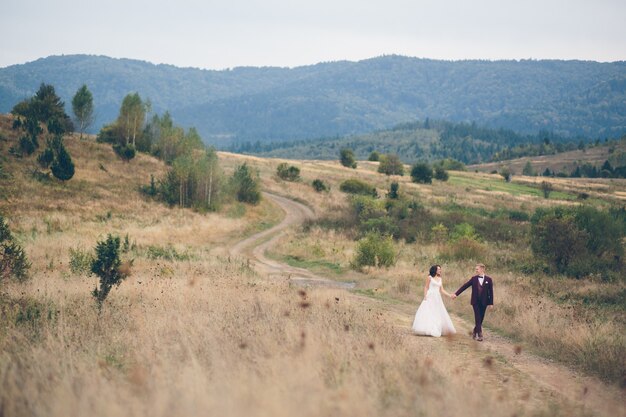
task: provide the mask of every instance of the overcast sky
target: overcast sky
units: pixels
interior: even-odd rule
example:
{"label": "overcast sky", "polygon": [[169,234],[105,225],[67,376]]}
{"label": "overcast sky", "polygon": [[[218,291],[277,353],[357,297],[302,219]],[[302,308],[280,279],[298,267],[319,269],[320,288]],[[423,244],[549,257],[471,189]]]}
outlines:
{"label": "overcast sky", "polygon": [[185,67],[220,69],[242,66],[298,66],[338,60],[357,60],[388,54],[397,54],[415,57],[452,60],[467,59],[579,59],[608,62],[626,60],[626,0],[417,0],[188,0],[8,0],[3,2],[0,18],[0,67],[23,63],[51,55],[72,54],[89,54],[136,59]]}

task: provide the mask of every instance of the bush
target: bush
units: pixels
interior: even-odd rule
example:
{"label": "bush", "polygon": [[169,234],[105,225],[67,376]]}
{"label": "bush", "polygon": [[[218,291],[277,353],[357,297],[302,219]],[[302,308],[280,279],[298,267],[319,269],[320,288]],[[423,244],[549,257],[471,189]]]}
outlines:
{"label": "bush", "polygon": [[75,274],[89,274],[91,271],[91,266],[93,262],[93,258],[92,254],[82,250],[79,248],[70,248],[69,253],[70,259],[69,264],[71,272]]}
{"label": "bush", "polygon": [[319,179],[315,179],[312,183],[312,187],[314,188],[316,192],[323,192],[328,191],[330,190],[330,186],[325,182]]}
{"label": "bush", "polygon": [[119,256],[120,242],[120,238],[116,236],[108,235],[107,240],[98,242],[95,249],[96,255],[91,264],[91,272],[99,277],[100,287],[93,290],[92,294],[96,300],[99,309],[101,309],[103,303],[114,285],[119,286],[127,274],[120,271],[121,262]]}
{"label": "bush", "polygon": [[348,179],[340,184],[340,190],[345,193],[363,195],[367,195],[377,197],[378,195],[375,187],[367,183],[357,179]]}
{"label": "bush", "polygon": [[412,182],[429,184],[432,183],[433,171],[430,165],[426,163],[417,163],[412,166],[411,172]]}
{"label": "bush", "polygon": [[261,199],[261,193],[259,189],[260,188],[257,175],[254,177],[246,162],[236,168],[232,178],[231,179],[231,185],[233,188],[238,201],[255,205],[259,203]]}
{"label": "bush", "polygon": [[340,162],[343,166],[355,169],[357,165],[353,151],[350,149],[345,148],[340,150]]}
{"label": "bush", "polygon": [[115,153],[117,155],[124,161],[127,162],[134,158],[136,155],[136,151],[134,145],[130,144],[115,144],[112,146]]}
{"label": "bush", "polygon": [[277,173],[278,177],[284,180],[289,181],[296,181],[300,180],[300,169],[294,166],[290,166],[286,163],[280,163],[277,168]]}
{"label": "bush", "polygon": [[66,181],[72,178],[75,172],[74,165],[70,155],[65,148],[63,144],[59,138],[59,142],[55,150],[55,157],[53,161],[50,166],[51,171],[54,176],[62,181]]}
{"label": "bush", "polygon": [[380,163],[378,168],[378,172],[388,175],[404,175],[404,166],[397,155],[390,154],[388,155],[384,155],[380,157]]}
{"label": "bush", "polygon": [[479,242],[469,237],[462,237],[457,240],[445,246],[444,250],[442,252],[442,258],[448,260],[470,260],[479,261],[484,259],[487,253],[485,246]]}
{"label": "bush", "polygon": [[7,224],[2,216],[0,216],[0,283],[6,279],[13,278],[20,282],[26,280],[27,276],[27,271],[30,267],[30,263],[29,263],[22,247],[15,242],[13,237]]}
{"label": "bush", "polygon": [[534,254],[547,262],[552,271],[562,273],[579,278],[592,274],[601,274],[605,275],[610,271],[621,271],[623,267],[623,253],[622,240],[624,236],[624,228],[619,219],[609,213],[601,211],[593,207],[586,207],[566,208],[558,207],[550,209],[537,209],[531,220],[531,248]]}
{"label": "bush", "polygon": [[442,167],[440,166],[436,166],[434,172],[434,178],[440,181],[446,181],[449,179],[449,175],[446,170]]}
{"label": "bush", "polygon": [[368,159],[368,161],[373,161],[371,162],[379,161],[380,159],[380,153],[377,151],[372,151],[369,156]]}
{"label": "bush", "polygon": [[473,225],[463,222],[465,223],[456,224],[451,234],[451,241],[457,241],[463,238],[477,241],[479,238]]}
{"label": "bush", "polygon": [[392,182],[390,186],[390,190],[387,195],[387,198],[390,199],[398,199],[399,197],[399,184],[396,182]]}
{"label": "bush", "polygon": [[370,233],[362,239],[358,241],[355,258],[352,265],[358,269],[364,266],[387,267],[394,265],[396,260],[396,256],[391,236],[383,236],[377,233]]}

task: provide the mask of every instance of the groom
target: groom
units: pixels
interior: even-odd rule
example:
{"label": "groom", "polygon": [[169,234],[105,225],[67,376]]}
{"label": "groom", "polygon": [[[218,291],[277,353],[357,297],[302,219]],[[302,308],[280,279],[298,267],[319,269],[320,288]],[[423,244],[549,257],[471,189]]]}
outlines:
{"label": "groom", "polygon": [[493,307],[493,281],[491,277],[485,275],[485,264],[477,264],[475,269],[476,275],[471,278],[454,293],[451,298],[454,299],[470,286],[472,287],[471,302],[474,311],[475,325],[472,335],[473,339],[479,341],[483,341],[482,329],[482,325],[487,307],[489,306]]}

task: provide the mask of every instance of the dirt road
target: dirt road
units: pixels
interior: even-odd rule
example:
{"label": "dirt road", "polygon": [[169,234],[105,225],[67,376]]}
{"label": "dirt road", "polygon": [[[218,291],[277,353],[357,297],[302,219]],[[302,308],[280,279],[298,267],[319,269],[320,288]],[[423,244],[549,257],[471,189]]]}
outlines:
{"label": "dirt road", "polygon": [[[586,414],[596,416],[626,416],[626,403],[624,392],[617,387],[608,385],[596,378],[583,375],[564,366],[523,351],[508,339],[486,331],[486,340],[481,343],[475,342],[468,335],[474,325],[457,316],[452,317],[458,333],[453,338],[431,338],[414,336],[410,329],[416,306],[404,304],[392,304],[354,294],[350,296],[384,314],[391,325],[406,339],[407,347],[439,359],[445,357],[445,371],[456,369],[462,372],[474,372],[480,375],[480,386],[495,390],[501,396],[511,396],[524,403],[534,402],[538,410],[547,404],[558,404],[561,410],[571,410],[577,414]],[[307,219],[315,217],[313,211],[303,204],[274,194],[263,193],[286,213],[282,222],[272,228],[254,235],[236,244],[230,251],[231,255],[248,257],[258,271],[271,277],[289,280],[295,284],[312,285],[350,289],[354,284],[334,281],[314,274],[307,270],[290,266],[267,258],[264,253],[282,236],[282,232],[288,228],[300,224]]]}

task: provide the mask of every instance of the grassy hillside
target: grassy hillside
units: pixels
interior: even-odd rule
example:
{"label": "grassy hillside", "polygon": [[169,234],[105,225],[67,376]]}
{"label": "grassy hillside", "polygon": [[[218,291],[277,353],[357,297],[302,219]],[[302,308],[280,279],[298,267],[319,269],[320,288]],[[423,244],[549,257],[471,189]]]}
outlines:
{"label": "grassy hillside", "polygon": [[[127,164],[118,159],[109,146],[71,136],[64,139],[76,166],[76,176],[65,184],[55,180],[40,182],[32,176],[34,157],[18,159],[6,152],[17,139],[6,116],[0,120],[0,155],[2,166],[0,210],[32,264],[27,283],[2,282],[0,290],[0,415],[82,416],[329,415],[363,416],[516,415],[583,416],[596,413],[592,405],[581,406],[579,390],[574,399],[555,393],[511,364],[507,358],[476,345],[463,334],[447,339],[411,337],[402,318],[405,311],[414,312],[421,295],[423,275],[432,262],[443,263],[446,289],[453,289],[471,273],[476,258],[447,258],[448,243],[426,239],[411,243],[394,243],[399,259],[394,267],[353,271],[349,265],[356,248],[355,230],[335,228],[349,208],[347,196],[339,191],[339,182],[355,177],[370,181],[383,196],[391,180],[400,181],[402,193],[419,200],[434,215],[447,215],[452,222],[475,222],[479,233],[502,232],[502,238],[484,241],[480,254],[497,284],[497,309],[487,315],[488,338],[500,333],[513,337],[516,352],[530,350],[564,362],[588,374],[604,373],[610,384],[588,385],[613,399],[624,368],[624,283],[593,278],[583,281],[522,272],[514,266],[530,255],[523,233],[528,227],[528,220],[511,220],[507,214],[558,204],[575,205],[579,187],[587,187],[588,203],[602,208],[626,198],[624,182],[610,181],[572,183],[552,178],[556,190],[549,200],[538,196],[539,189],[519,182],[505,183],[496,175],[469,172],[452,174],[449,182],[418,186],[401,177],[389,178],[376,173],[376,163],[360,162],[356,171],[328,161],[286,161],[301,168],[302,182],[283,182],[274,175],[281,160],[220,153],[220,163],[226,172],[245,161],[259,171],[263,188],[303,201],[315,210],[318,220],[285,236],[270,254],[358,284],[353,292],[327,288],[293,288],[288,277],[259,275],[246,260],[227,256],[231,244],[283,215],[267,201],[258,206],[225,206],[221,212],[204,214],[166,206],[143,197],[137,188],[168,168],[159,161],[141,154]],[[123,260],[133,259],[130,276],[111,292],[100,315],[91,294],[97,279],[84,271],[84,259],[109,232],[129,239]],[[448,305],[460,329],[471,311],[466,297]],[[314,193],[309,183],[319,177],[331,185],[330,193]]]}
{"label": "grassy hillside", "polygon": [[624,156],[626,153],[626,137],[612,144],[602,144],[590,147],[583,150],[576,150],[550,155],[518,158],[505,161],[487,163],[467,166],[468,170],[475,170],[481,172],[491,172],[494,170],[498,171],[505,167],[509,168],[512,172],[521,175],[526,164],[530,162],[533,169],[536,173],[540,174],[546,170],[546,168],[555,173],[563,172],[569,175],[576,167],[587,163],[600,168],[604,162],[608,160],[614,164],[621,164],[626,160]]}
{"label": "grassy hillside", "polygon": [[128,59],[113,59],[100,56],[70,55],[45,58],[29,63],[0,69],[0,112],[7,112],[19,101],[32,95],[41,82],[52,84],[67,104],[83,82],[92,90],[97,117],[96,129],[116,118],[123,96],[134,91],[152,102],[154,111],[160,113],[169,110],[177,123],[185,127],[196,126],[204,139],[223,148],[242,141],[287,141],[364,133],[426,118],[463,122],[473,122],[495,128],[506,128],[525,133],[535,133],[541,130],[553,131],[563,136],[614,137],[625,133],[626,74],[624,62],[606,63],[574,61],[442,61],[392,56],[386,56],[355,62],[341,61],[294,68],[237,68],[230,70],[214,71],[159,65]]}

